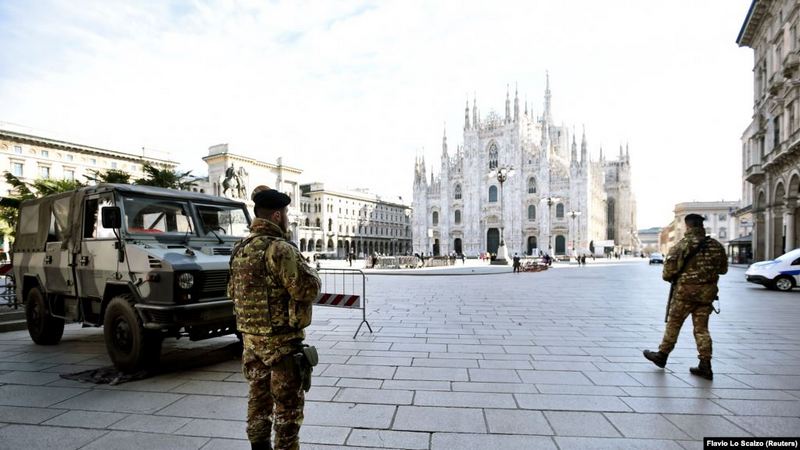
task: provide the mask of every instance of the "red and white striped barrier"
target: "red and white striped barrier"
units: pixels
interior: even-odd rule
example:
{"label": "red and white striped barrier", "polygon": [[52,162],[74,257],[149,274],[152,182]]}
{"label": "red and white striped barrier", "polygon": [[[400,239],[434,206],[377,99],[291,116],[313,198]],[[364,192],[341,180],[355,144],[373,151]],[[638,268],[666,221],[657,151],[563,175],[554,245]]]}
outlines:
{"label": "red and white striped barrier", "polygon": [[348,308],[360,308],[361,306],[360,296],[358,295],[337,294],[327,293],[322,293],[315,299],[314,304],[324,306],[334,306]]}
{"label": "red and white striped barrier", "polygon": [[366,313],[366,277],[361,270],[345,268],[324,268],[318,270],[321,282],[321,292],[314,301],[314,305],[329,307],[336,307],[361,310],[361,321],[353,336],[354,340],[364,324],[372,334],[371,327],[367,320]]}

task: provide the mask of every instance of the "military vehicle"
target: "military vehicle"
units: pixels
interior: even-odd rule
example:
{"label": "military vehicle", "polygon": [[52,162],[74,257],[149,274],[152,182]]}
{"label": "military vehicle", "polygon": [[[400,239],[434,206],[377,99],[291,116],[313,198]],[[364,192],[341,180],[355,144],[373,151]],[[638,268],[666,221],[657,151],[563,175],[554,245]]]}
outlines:
{"label": "military vehicle", "polygon": [[126,373],[158,362],[163,338],[188,336],[192,341],[230,334],[236,332],[233,304],[226,291],[229,277],[229,259],[235,242],[246,234],[251,220],[244,203],[211,195],[145,186],[100,184],[21,203],[13,253],[13,268],[17,283],[17,300],[24,304],[29,333],[35,344],[54,345],[62,339],[65,321],[79,322],[86,326],[103,327],[108,354],[116,367]]}

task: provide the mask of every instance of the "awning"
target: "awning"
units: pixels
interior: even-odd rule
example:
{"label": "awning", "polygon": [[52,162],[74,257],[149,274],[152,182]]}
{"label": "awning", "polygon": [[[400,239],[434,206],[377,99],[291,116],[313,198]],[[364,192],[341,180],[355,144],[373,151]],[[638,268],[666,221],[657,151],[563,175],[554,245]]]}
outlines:
{"label": "awning", "polygon": [[752,234],[750,235],[741,237],[728,241],[728,244],[751,244],[752,242]]}

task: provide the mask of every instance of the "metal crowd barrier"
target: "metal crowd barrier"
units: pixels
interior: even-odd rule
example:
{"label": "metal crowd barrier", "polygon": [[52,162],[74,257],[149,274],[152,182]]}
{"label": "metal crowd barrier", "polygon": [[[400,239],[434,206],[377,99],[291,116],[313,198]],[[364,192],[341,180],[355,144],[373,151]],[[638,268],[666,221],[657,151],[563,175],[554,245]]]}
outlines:
{"label": "metal crowd barrier", "polygon": [[324,268],[317,270],[322,283],[321,293],[314,302],[315,305],[341,308],[358,309],[362,310],[362,319],[353,337],[356,338],[362,326],[366,324],[371,334],[373,332],[366,318],[366,277],[362,270],[345,268]]}
{"label": "metal crowd barrier", "polygon": [[0,267],[0,306],[5,306],[12,307],[16,310],[19,306],[16,295],[16,287],[11,264],[2,264]]}

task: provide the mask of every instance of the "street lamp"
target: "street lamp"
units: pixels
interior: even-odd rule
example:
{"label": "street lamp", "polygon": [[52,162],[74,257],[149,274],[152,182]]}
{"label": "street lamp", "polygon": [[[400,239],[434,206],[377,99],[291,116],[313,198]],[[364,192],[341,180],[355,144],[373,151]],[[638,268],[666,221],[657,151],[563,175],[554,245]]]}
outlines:
{"label": "street lamp", "polygon": [[575,246],[575,219],[582,214],[578,211],[570,210],[567,215],[572,219],[571,221],[573,230],[572,235],[572,249],[576,256],[577,258],[577,252]]}
{"label": "street lamp", "polygon": [[551,208],[553,204],[556,204],[562,200],[558,197],[547,197],[540,200],[548,205],[548,233],[547,237],[548,243],[548,251],[550,256],[552,256],[552,244],[551,240],[552,234],[551,230],[552,228],[552,212]]}
{"label": "street lamp", "polygon": [[503,202],[503,184],[508,178],[514,174],[514,170],[513,166],[502,166],[491,170],[488,174],[488,178],[496,178],[500,185],[500,243],[495,260],[497,264],[508,265],[508,254],[504,240],[504,225]]}

